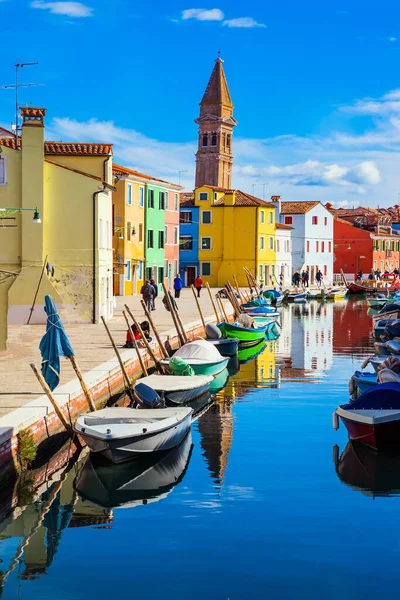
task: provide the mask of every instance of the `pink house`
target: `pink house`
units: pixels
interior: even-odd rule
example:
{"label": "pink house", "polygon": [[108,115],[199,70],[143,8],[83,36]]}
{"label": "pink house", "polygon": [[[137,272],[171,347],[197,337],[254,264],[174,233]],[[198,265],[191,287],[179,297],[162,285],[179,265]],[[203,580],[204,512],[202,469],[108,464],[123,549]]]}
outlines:
{"label": "pink house", "polygon": [[165,240],[164,253],[165,265],[164,270],[165,278],[165,282],[171,290],[173,284],[173,280],[176,274],[179,273],[179,196],[178,192],[168,191],[166,192],[167,198],[165,216]]}

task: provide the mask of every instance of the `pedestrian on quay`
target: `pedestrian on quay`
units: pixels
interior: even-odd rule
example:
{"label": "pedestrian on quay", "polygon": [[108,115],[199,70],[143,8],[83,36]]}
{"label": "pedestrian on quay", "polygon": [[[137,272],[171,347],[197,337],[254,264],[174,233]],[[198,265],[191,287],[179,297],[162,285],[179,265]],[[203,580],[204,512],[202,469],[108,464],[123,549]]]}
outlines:
{"label": "pedestrian on quay", "polygon": [[309,287],[309,272],[308,268],[305,272],[304,279],[304,287]]}
{"label": "pedestrian on quay", "polygon": [[319,269],[316,274],[316,279],[317,287],[320,288],[321,286],[323,275],[321,271]]}
{"label": "pedestrian on quay", "polygon": [[150,282],[150,280],[146,280],[144,285],[142,286],[141,291],[142,297],[148,311],[152,310],[153,303],[154,289]]}
{"label": "pedestrian on quay", "polygon": [[303,289],[305,286],[305,271],[303,270],[301,274],[301,278]]}
{"label": "pedestrian on quay", "polygon": [[195,280],[194,283],[197,293],[197,297],[200,298],[200,295],[203,284],[203,281],[200,275],[198,275]]}
{"label": "pedestrian on quay", "polygon": [[173,283],[174,290],[174,294],[175,298],[179,298],[180,297],[180,293],[182,289],[183,285],[183,282],[179,273],[178,273],[174,279],[174,285]]}
{"label": "pedestrian on quay", "polygon": [[359,270],[357,274],[357,278],[360,282],[362,280],[363,274],[362,270]]}
{"label": "pedestrian on quay", "polygon": [[378,268],[375,272],[376,279],[379,280],[380,280],[381,276],[381,272]]}
{"label": "pedestrian on quay", "polygon": [[152,299],[152,306],[151,310],[154,311],[155,309],[155,300],[158,295],[158,285],[156,284],[154,279],[151,279],[150,281],[150,285],[152,286],[154,293]]}

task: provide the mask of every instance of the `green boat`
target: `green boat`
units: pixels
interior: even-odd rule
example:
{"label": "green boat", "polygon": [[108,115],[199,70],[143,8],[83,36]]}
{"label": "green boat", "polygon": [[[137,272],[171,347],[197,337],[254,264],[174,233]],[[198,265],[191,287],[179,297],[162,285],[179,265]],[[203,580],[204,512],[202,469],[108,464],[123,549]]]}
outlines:
{"label": "green boat", "polygon": [[275,327],[275,321],[272,321],[262,326],[255,328],[245,328],[239,325],[223,322],[218,324],[223,336],[229,338],[235,337],[239,339],[239,348],[250,347],[255,345],[264,340],[268,331]]}
{"label": "green boat", "polygon": [[247,363],[251,360],[255,359],[257,356],[263,352],[266,346],[266,342],[263,340],[256,345],[251,347],[244,348],[238,351],[238,358],[241,365]]}

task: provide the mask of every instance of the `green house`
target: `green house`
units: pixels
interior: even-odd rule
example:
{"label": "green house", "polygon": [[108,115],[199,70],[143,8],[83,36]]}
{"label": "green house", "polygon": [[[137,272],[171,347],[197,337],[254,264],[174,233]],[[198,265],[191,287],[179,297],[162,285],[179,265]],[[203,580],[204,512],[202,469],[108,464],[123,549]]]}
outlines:
{"label": "green house", "polygon": [[146,208],[145,269],[145,278],[155,280],[159,286],[160,291],[162,291],[162,285],[165,275],[164,271],[165,257],[165,214],[167,199],[166,188],[148,184],[146,187]]}

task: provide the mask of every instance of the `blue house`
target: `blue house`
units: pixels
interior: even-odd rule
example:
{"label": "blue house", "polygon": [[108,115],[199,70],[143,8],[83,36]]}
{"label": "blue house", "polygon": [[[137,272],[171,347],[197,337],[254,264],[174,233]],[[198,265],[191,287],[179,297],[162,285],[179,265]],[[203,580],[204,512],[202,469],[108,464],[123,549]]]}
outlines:
{"label": "blue house", "polygon": [[199,273],[199,208],[195,206],[193,193],[181,193],[180,198],[180,234],[179,257],[181,275],[185,286],[189,286],[193,284],[195,279]]}

